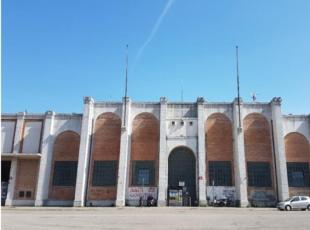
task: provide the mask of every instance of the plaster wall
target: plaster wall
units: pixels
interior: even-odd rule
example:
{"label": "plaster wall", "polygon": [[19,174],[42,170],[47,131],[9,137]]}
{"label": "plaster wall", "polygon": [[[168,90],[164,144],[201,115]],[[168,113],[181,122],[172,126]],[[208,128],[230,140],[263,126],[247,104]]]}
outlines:
{"label": "plaster wall", "polygon": [[23,133],[22,148],[22,153],[38,153],[40,152],[40,148],[41,134],[43,121],[25,121],[24,129]]}
{"label": "plaster wall", "polygon": [[13,149],[13,145],[15,128],[16,121],[8,121],[2,120],[1,125],[1,153],[11,153]]}

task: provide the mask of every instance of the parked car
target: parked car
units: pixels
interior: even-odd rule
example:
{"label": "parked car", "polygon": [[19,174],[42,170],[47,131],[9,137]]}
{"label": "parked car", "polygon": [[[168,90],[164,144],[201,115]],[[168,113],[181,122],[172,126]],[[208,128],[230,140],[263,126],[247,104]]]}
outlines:
{"label": "parked car", "polygon": [[306,196],[294,196],[290,198],[289,198],[282,202],[279,202],[277,206],[278,209],[281,210],[291,211],[292,210],[309,210],[310,212],[310,197]]}

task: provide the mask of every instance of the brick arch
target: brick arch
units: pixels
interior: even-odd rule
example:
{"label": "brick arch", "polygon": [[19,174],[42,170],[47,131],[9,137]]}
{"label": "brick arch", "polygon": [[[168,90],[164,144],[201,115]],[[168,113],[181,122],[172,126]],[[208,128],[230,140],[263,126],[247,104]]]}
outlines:
{"label": "brick arch", "polygon": [[[290,196],[301,195],[306,195],[310,196],[310,188],[309,186],[301,187],[296,187],[296,186],[292,184],[290,186],[290,171],[289,164],[307,164],[308,162],[308,169],[310,166],[310,147],[309,142],[306,137],[302,134],[297,132],[291,132],[286,135],[284,139],[285,143],[285,146],[286,160],[288,164],[287,167],[288,172],[289,188],[289,194]],[[306,180],[310,180],[309,174],[306,178]]]}
{"label": "brick arch", "polygon": [[270,128],[269,124],[267,120],[263,115],[256,113],[251,113],[245,117],[243,121],[245,153],[245,157],[247,161],[272,161],[272,150],[271,139]]}
{"label": "brick arch", "polygon": [[80,135],[74,131],[68,130],[58,134],[54,143],[53,156],[51,174],[50,186],[49,195],[49,199],[62,200],[74,200],[75,190],[75,186],[69,187],[65,187],[53,186],[53,178],[55,163],[57,161],[73,161],[78,162],[79,153]]}
{"label": "brick arch", "polygon": [[309,142],[306,137],[302,134],[297,132],[291,132],[285,136],[285,146],[286,160],[289,162],[309,162],[310,164],[310,147]]}
{"label": "brick arch", "polygon": [[234,178],[233,174],[234,174],[233,170],[234,166],[233,159],[233,146],[232,125],[230,120],[225,114],[219,113],[215,113],[208,117],[208,118],[205,122],[205,139],[206,161],[206,174],[207,182],[210,186],[209,171],[209,161],[221,161],[230,162],[231,170],[232,181],[231,182],[234,186]]}
{"label": "brick arch", "polygon": [[[277,196],[275,188],[275,177],[272,150],[271,133],[270,126],[266,117],[261,114],[257,113],[251,113],[244,118],[243,121],[244,138],[245,158],[247,167],[251,165],[256,164],[256,167],[262,167],[268,163],[270,171],[266,176],[270,175],[271,185],[267,187],[255,186],[249,184],[249,175],[247,175],[248,181],[248,198],[251,205],[256,206],[262,207],[267,206],[274,206],[277,199]],[[260,178],[262,176],[256,173],[256,177]],[[249,169],[247,168],[247,173],[249,173]],[[256,195],[261,194],[258,196]]]}
{"label": "brick arch", "polygon": [[98,160],[118,160],[119,158],[120,141],[121,129],[121,120],[116,114],[109,112],[101,114],[97,117],[94,128],[93,144],[92,151],[92,155],[93,159]]}
{"label": "brick arch", "polygon": [[88,187],[88,200],[116,200],[117,181],[115,186],[94,186],[92,185],[95,161],[116,161],[117,166],[116,169],[116,177],[117,179],[118,167],[118,163],[120,151],[121,122],[121,119],[115,114],[111,112],[107,112],[99,115],[96,120],[94,126],[93,136],[92,151],[92,155],[90,165]]}
{"label": "brick arch", "polygon": [[136,116],[133,121],[132,125],[131,148],[131,160],[158,160],[159,144],[159,122],[156,117],[152,114],[148,113],[141,113]]}
{"label": "brick arch", "polygon": [[53,160],[78,160],[79,147],[80,139],[80,135],[74,131],[68,130],[58,134],[54,143]]}
{"label": "brick arch", "polygon": [[208,117],[205,123],[205,144],[207,156],[208,160],[233,160],[233,147],[232,126],[231,122],[227,116],[221,113],[215,113]]}
{"label": "brick arch", "polygon": [[131,155],[130,180],[132,185],[133,165],[135,161],[153,161],[155,166],[155,185],[159,184],[158,183],[158,169],[159,147],[159,122],[153,114],[144,112],[137,115],[133,120],[132,124],[131,147]]}

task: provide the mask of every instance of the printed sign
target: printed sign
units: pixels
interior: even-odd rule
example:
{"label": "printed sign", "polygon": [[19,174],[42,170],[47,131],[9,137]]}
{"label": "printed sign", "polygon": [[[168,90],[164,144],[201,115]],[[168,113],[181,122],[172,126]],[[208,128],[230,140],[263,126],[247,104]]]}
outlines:
{"label": "printed sign", "polygon": [[235,187],[227,186],[207,186],[207,196],[211,199],[209,200],[213,200],[213,198],[221,199],[224,198],[230,198],[228,199],[235,200],[236,198],[236,194]]}
{"label": "printed sign", "polygon": [[147,199],[148,196],[151,196],[157,199],[157,187],[129,187],[128,192],[128,199],[131,200],[139,200],[141,196],[143,199]]}
{"label": "printed sign", "polygon": [[185,182],[183,181],[179,181],[179,186],[181,187],[185,186]]}

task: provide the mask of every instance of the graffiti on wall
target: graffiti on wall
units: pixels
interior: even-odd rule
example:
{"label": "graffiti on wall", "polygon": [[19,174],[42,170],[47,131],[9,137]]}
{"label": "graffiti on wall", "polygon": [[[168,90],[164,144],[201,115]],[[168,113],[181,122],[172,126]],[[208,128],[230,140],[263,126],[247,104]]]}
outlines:
{"label": "graffiti on wall", "polygon": [[212,200],[215,198],[218,199],[227,198],[233,201],[236,200],[236,192],[235,187],[229,186],[207,186],[207,199]]}
{"label": "graffiti on wall", "polygon": [[143,199],[147,199],[148,196],[151,196],[157,199],[157,187],[129,187],[128,194],[128,200],[139,200],[141,196]]}
{"label": "graffiti on wall", "polygon": [[249,195],[249,201],[251,205],[251,206],[258,207],[272,207],[276,205],[276,197],[274,192],[273,191],[253,190],[255,191],[251,191]]}

